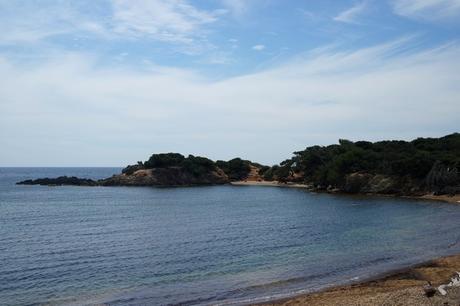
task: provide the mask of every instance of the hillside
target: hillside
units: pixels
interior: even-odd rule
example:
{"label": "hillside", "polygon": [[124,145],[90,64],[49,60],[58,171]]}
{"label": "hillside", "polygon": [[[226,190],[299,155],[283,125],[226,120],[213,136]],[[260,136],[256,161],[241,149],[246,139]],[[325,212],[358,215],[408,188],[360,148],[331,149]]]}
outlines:
{"label": "hillside", "polygon": [[455,133],[441,138],[418,138],[410,142],[402,141],[382,141],[378,142],[339,140],[339,144],[324,146],[314,146],[308,147],[304,150],[295,152],[292,157],[266,170],[263,174],[265,180],[276,180],[282,182],[293,182],[311,185],[311,189],[347,192],[352,193],[371,193],[415,195],[430,192],[437,194],[460,194],[460,178],[459,174],[460,162],[460,133]]}
{"label": "hillside", "polygon": [[32,180],[31,179],[16,183],[22,185],[59,185],[94,186],[188,186],[211,185],[225,184],[234,181],[244,180],[249,177],[253,179],[257,177],[258,170],[261,165],[237,158],[227,161],[213,161],[204,157],[190,155],[186,157],[178,153],[163,153],[159,154],[153,154],[147,161],[128,166],[123,169],[121,174],[115,175],[111,177],[95,181],[90,179],[63,176],[56,178],[43,178]]}
{"label": "hillside", "polygon": [[460,133],[456,133],[439,138],[418,138],[412,141],[381,141],[377,142],[340,140],[338,144],[308,147],[304,150],[295,152],[291,158],[271,167],[238,158],[227,161],[213,161],[204,157],[190,155],[186,157],[178,153],[168,153],[154,154],[147,160],[124,168],[121,174],[97,181],[72,177],[49,178],[23,181],[17,184],[104,186],[189,186],[223,184],[239,181],[274,181],[284,183],[294,183],[306,185],[312,190],[320,190],[353,193],[366,193],[408,195],[423,195],[431,192],[437,195],[452,194],[460,194]]}

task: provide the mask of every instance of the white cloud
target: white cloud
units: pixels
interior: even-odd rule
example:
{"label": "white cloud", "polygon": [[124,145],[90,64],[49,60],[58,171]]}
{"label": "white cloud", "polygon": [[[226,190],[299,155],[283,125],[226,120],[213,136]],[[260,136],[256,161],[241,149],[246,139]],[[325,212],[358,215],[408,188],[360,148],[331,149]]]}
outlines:
{"label": "white cloud", "polygon": [[371,140],[393,138],[405,139],[421,136],[437,136],[458,130],[458,115],[460,111],[460,77],[459,44],[453,44],[415,52],[405,52],[408,42],[404,39],[395,42],[350,52],[341,52],[325,49],[258,73],[217,81],[207,80],[195,72],[146,64],[142,72],[121,67],[102,68],[95,58],[80,54],[63,55],[33,67],[0,57],[0,159],[3,165],[23,165],[24,159],[34,165],[122,165],[145,158],[153,152],[177,151],[187,153],[207,155],[214,159],[240,156],[268,163],[281,161],[292,152],[308,145],[333,143],[342,138]]}
{"label": "white cloud", "polygon": [[339,22],[349,23],[353,23],[356,24],[357,22],[357,17],[362,14],[365,10],[367,6],[366,2],[361,2],[359,3],[358,3],[352,7],[338,14],[337,16],[332,19]]}
{"label": "white cloud", "polygon": [[201,25],[216,21],[216,16],[209,12],[199,10],[182,0],[170,0],[166,1],[162,0],[113,0],[114,7],[113,21],[114,19],[114,30],[116,33],[130,37],[145,36],[160,40],[179,42],[189,42],[199,29]]}
{"label": "white cloud", "polygon": [[412,18],[417,18],[435,21],[445,21],[448,19],[460,18],[460,0],[393,0],[392,3],[395,14]]}
{"label": "white cloud", "polygon": [[[98,38],[113,39],[146,39],[189,44],[196,40],[201,40],[204,36],[203,26],[215,22],[220,12],[213,12],[198,9],[185,0],[114,0],[91,2],[91,11],[87,11],[88,3],[63,0],[58,3],[46,2],[40,3],[32,2],[0,1],[0,23],[2,30],[0,34],[0,43],[32,43],[37,42],[60,35],[75,35],[80,34],[93,35]],[[106,15],[101,15],[99,11],[110,12]]]}
{"label": "white cloud", "polygon": [[0,44],[33,43],[43,40],[47,38],[72,32],[100,30],[100,25],[90,22],[89,18],[78,11],[76,7],[67,2],[63,1],[58,5],[52,5],[45,3],[38,6],[36,2],[28,1],[0,1],[0,26],[2,30],[0,33]]}
{"label": "white cloud", "polygon": [[265,45],[259,44],[258,45],[254,45],[252,48],[253,50],[260,51],[264,50],[266,48]]}

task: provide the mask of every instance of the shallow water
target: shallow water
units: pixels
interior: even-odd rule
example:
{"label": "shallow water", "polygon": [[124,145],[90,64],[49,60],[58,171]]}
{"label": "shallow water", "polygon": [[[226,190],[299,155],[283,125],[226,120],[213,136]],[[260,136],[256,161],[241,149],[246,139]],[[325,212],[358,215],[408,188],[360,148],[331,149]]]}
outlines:
{"label": "shallow water", "polygon": [[340,196],[310,193],[300,189],[266,187],[228,186],[181,188],[95,187],[70,187],[20,186],[13,183],[24,179],[65,175],[93,178],[103,178],[119,172],[119,168],[0,168],[0,304],[11,305],[42,304],[75,304],[108,303],[112,305],[167,304],[195,305],[202,304],[241,304],[288,296],[329,285],[368,277],[390,269],[402,267],[431,258],[460,252],[460,206],[439,203],[401,199]]}

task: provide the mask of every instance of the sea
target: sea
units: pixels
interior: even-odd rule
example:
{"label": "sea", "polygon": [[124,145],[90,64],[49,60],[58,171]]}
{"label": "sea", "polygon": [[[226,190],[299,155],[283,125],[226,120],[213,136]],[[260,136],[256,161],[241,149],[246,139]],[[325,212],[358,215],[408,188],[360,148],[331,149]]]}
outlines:
{"label": "sea", "polygon": [[128,187],[26,186],[14,184],[22,180],[65,175],[96,179],[107,177],[120,172],[121,168],[0,168],[0,305],[244,305],[280,299],[314,291],[331,286],[364,280],[394,269],[399,269],[437,257],[460,253],[460,206],[439,202],[395,198],[322,194],[309,192],[303,189],[253,186],[219,186],[174,188]]}

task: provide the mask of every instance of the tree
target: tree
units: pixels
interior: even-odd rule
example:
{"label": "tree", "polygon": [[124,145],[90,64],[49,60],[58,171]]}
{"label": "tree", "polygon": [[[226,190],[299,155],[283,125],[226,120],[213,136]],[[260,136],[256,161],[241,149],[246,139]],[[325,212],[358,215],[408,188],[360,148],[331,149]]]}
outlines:
{"label": "tree", "polygon": [[163,168],[176,166],[176,167],[181,165],[185,158],[184,156],[178,153],[161,153],[159,154],[153,154],[144,164],[145,168]]}

